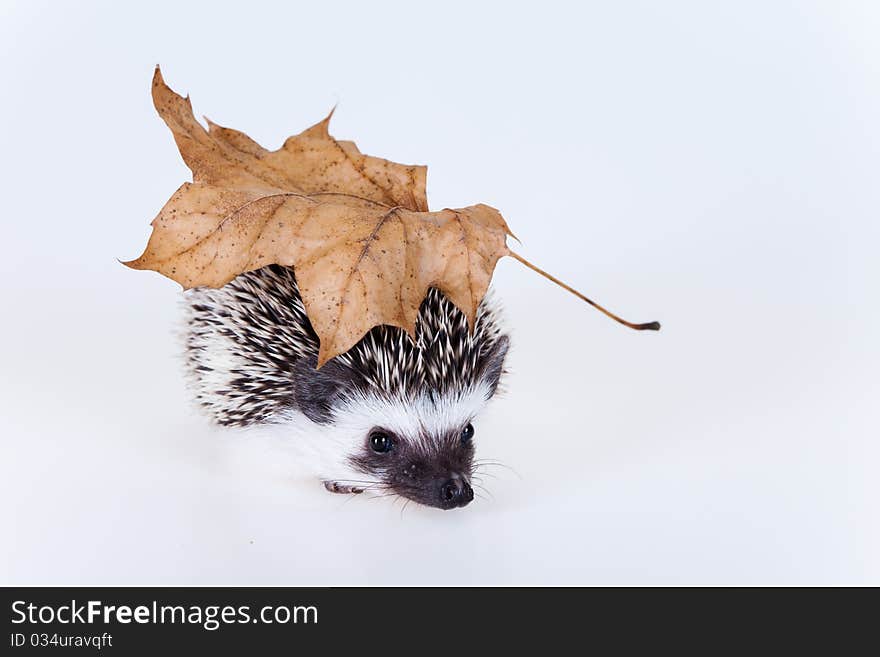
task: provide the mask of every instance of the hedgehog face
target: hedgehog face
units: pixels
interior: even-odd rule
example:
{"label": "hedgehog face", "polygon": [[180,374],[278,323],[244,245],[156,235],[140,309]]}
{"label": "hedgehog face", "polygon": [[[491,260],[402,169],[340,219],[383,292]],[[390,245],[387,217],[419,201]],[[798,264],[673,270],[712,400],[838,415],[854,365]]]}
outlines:
{"label": "hedgehog face", "polygon": [[445,509],[463,507],[473,500],[474,494],[470,481],[472,473],[474,449],[473,443],[474,429],[471,422],[437,433],[423,426],[417,435],[404,435],[382,426],[375,427],[369,432],[361,453],[351,458],[354,466],[360,471],[377,479],[383,483],[383,487],[402,497],[424,505]]}
{"label": "hedgehog face", "polygon": [[[316,471],[329,491],[339,493],[376,493],[397,495],[423,505],[446,509],[463,507],[475,498],[471,483],[474,463],[473,420],[497,391],[508,344],[507,336],[499,336],[489,349],[473,353],[468,377],[454,378],[449,367],[434,369],[416,357],[413,382],[403,376],[408,370],[402,367],[393,371],[334,358],[317,370],[314,359],[302,359],[293,366],[293,408],[280,416],[281,420],[293,419],[299,413],[312,422],[307,443],[308,450],[316,457]],[[452,352],[454,348],[438,341],[439,348]],[[380,361],[387,365],[390,359],[384,354]],[[374,371],[372,376],[366,378],[364,371]]]}
{"label": "hedgehog face", "polygon": [[376,391],[362,391],[352,394],[334,406],[331,421],[303,426],[293,413],[283,425],[287,434],[293,426],[309,436],[301,442],[304,450],[300,464],[319,475],[328,491],[340,493],[392,494],[428,506],[444,509],[463,507],[474,499],[471,483],[474,465],[475,442],[473,421],[491,397],[494,389],[482,382],[476,385],[449,395],[426,394],[413,397],[390,396]]}
{"label": "hedgehog face", "polygon": [[351,480],[375,482],[365,487],[368,492],[391,493],[423,505],[444,509],[462,508],[473,500],[474,493],[471,482],[475,449],[473,420],[484,407],[493,391],[482,383],[453,395],[425,395],[414,398],[394,398],[366,395],[349,402],[338,412],[337,417],[350,419],[357,418],[356,426],[350,425],[349,436],[356,437],[347,450],[348,459],[341,470],[351,472]]}

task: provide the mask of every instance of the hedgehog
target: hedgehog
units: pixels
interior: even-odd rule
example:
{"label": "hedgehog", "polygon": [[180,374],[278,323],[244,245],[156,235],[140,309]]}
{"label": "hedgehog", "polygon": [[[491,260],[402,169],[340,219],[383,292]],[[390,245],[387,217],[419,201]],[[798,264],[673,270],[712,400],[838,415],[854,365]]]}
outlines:
{"label": "hedgehog", "polygon": [[292,267],[272,265],[242,274],[220,288],[194,288],[185,294],[185,363],[196,402],[218,425],[237,427],[276,425],[293,433],[308,434],[308,467],[329,492],[348,494],[379,491],[443,510],[462,507],[473,501],[474,419],[498,391],[510,340],[500,327],[498,305],[491,292],[482,299],[472,328],[465,315],[438,289],[430,288],[420,307],[414,340],[401,328],[384,325],[372,328],[352,349],[317,368],[319,340],[308,318]]}

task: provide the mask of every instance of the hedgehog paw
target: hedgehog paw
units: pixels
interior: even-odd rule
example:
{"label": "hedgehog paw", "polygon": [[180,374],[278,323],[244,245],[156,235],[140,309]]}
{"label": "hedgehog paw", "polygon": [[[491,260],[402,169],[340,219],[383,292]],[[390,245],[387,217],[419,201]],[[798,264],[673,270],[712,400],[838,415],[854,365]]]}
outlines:
{"label": "hedgehog paw", "polygon": [[326,490],[332,493],[343,494],[359,494],[364,492],[364,489],[361,487],[344,484],[334,481],[324,481],[323,484]]}

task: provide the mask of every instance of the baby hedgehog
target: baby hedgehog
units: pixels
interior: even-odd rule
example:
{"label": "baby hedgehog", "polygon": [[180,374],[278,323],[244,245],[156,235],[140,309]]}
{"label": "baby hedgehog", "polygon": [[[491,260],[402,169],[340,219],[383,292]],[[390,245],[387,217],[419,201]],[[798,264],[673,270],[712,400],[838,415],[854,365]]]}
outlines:
{"label": "baby hedgehog", "polygon": [[187,366],[198,402],[218,424],[240,427],[272,424],[310,434],[304,445],[314,458],[314,470],[330,492],[359,493],[365,490],[390,492],[424,505],[447,509],[465,506],[473,499],[474,418],[496,392],[510,341],[499,329],[497,311],[489,295],[481,302],[472,333],[464,314],[439,291],[432,288],[420,307],[415,344],[402,329],[386,326],[374,327],[351,350],[316,369],[319,341],[307,317],[292,268],[274,265],[240,275],[220,289],[196,288],[187,292]]}

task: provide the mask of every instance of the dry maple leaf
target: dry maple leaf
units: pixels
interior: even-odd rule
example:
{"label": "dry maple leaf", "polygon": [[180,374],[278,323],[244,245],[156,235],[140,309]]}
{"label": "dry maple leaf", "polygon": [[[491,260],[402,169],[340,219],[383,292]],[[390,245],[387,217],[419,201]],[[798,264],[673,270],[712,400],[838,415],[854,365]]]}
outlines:
{"label": "dry maple leaf", "polygon": [[657,323],[636,325],[623,321],[506,248],[506,238],[513,235],[498,211],[484,204],[429,213],[425,190],[426,167],[404,165],[361,154],[353,142],[336,140],[327,132],[331,116],[288,140],[276,151],[266,150],[243,133],[208,122],[208,131],[194,118],[190,102],[167,87],[157,66],[151,91],[156,109],[171,130],[182,157],[193,173],[193,182],[182,184],[152,222],[153,231],[143,255],[125,264],[133,268],[155,270],[189,288],[199,286],[220,287],[242,273],[272,264],[293,266],[306,311],[320,341],[319,365],[353,347],[368,330],[381,324],[398,326],[414,337],[419,307],[431,286],[439,289],[465,313],[472,326],[499,257],[510,255],[631,328],[658,329]]}

